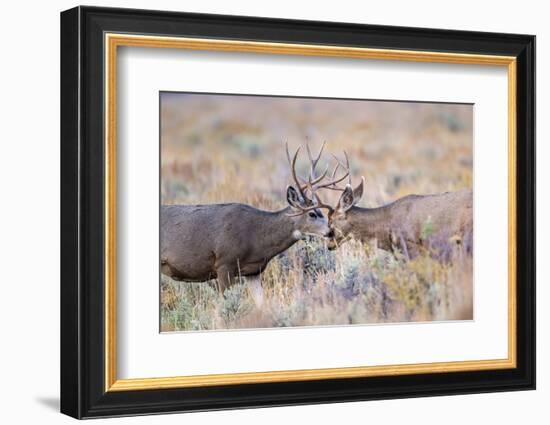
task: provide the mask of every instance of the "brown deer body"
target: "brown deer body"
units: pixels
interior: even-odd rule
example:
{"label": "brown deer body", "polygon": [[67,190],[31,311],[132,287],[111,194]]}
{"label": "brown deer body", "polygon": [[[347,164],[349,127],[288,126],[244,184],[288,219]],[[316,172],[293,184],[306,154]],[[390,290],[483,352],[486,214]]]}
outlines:
{"label": "brown deer body", "polygon": [[291,246],[307,234],[327,236],[331,233],[327,220],[318,209],[314,209],[305,214],[294,216],[289,216],[293,211],[292,206],[276,212],[263,211],[244,204],[218,204],[214,205],[164,205],[161,210],[161,269],[162,273],[176,280],[191,281],[204,281],[217,278],[219,286],[222,291],[233,283],[236,276],[257,276],[264,270],[271,259]]}
{"label": "brown deer body", "polygon": [[379,248],[390,250],[396,247],[402,250],[407,250],[408,255],[415,255],[419,246],[425,245],[431,236],[447,239],[452,239],[457,242],[461,242],[465,238],[471,238],[473,230],[473,199],[471,190],[463,190],[430,195],[410,195],[399,199],[387,205],[377,208],[363,208],[354,206],[359,200],[363,190],[363,181],[353,192],[350,186],[346,187],[335,210],[329,213],[329,223],[334,232],[334,237],[329,242],[329,249],[334,249],[347,238],[352,237],[363,242],[376,241]]}
{"label": "brown deer body", "polygon": [[[326,207],[315,202],[306,193],[303,180],[298,177],[295,170],[299,149],[291,160],[287,145],[287,155],[296,187],[288,186],[286,195],[288,204],[286,208],[274,212],[264,211],[245,204],[177,205],[162,205],[161,210],[161,242],[160,257],[162,273],[176,280],[189,281],[206,281],[216,278],[221,292],[234,283],[236,276],[259,276],[273,257],[289,248],[305,235],[316,235],[329,238],[332,234],[326,217],[319,210]],[[312,157],[308,147],[308,154],[312,163],[309,181],[318,182],[324,178],[326,173],[315,179],[315,167],[322,153],[322,147],[316,159]],[[259,279],[251,283],[256,293],[260,292]]]}

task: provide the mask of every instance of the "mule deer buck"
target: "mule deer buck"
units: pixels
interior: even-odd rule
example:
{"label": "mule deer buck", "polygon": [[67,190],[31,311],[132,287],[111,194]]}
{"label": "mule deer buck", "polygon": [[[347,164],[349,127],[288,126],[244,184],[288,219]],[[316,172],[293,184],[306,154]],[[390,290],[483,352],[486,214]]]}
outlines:
{"label": "mule deer buck", "polygon": [[[161,272],[175,280],[199,282],[216,279],[221,292],[233,284],[237,276],[246,276],[256,278],[249,282],[256,302],[261,295],[260,275],[272,258],[290,247],[305,235],[332,236],[327,219],[320,210],[328,207],[315,202],[315,189],[311,189],[312,198],[307,195],[306,186],[296,172],[296,163],[300,149],[297,149],[292,159],[286,145],[286,153],[295,186],[288,186],[286,193],[288,207],[274,212],[261,210],[248,205],[236,203],[203,205],[162,205],[161,210],[161,247],[160,252]],[[326,171],[318,177],[314,177],[315,169],[323,150],[324,144],[317,157],[313,158],[308,150],[311,163],[311,172],[308,183],[316,184],[326,177]]]}
{"label": "mule deer buck", "polygon": [[351,179],[348,155],[345,153],[345,165],[336,156],[337,164],[333,177],[339,165],[345,169],[344,177],[348,177],[348,183],[343,189],[331,182],[317,185],[316,189],[325,188],[343,192],[334,208],[327,208],[329,224],[334,233],[327,243],[329,249],[335,249],[349,238],[367,242],[375,239],[378,247],[386,250],[401,249],[408,256],[417,255],[419,247],[426,245],[429,235],[434,235],[460,243],[467,238],[471,241],[473,229],[473,199],[471,190],[464,190],[426,195],[408,195],[384,206],[376,208],[361,208],[356,205],[362,197],[365,183],[364,176],[358,185],[353,189]]}

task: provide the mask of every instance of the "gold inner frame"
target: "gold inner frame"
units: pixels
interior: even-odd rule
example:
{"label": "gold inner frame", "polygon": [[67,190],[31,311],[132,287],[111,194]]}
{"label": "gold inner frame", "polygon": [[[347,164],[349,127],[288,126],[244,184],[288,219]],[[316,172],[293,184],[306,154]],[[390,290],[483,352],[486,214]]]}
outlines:
{"label": "gold inner frame", "polygon": [[[516,191],[516,58],[512,56],[503,56],[347,47],[333,46],[190,38],[105,33],[105,135],[105,283],[105,391],[121,391],[261,383],[380,376],[506,369],[516,367]],[[116,207],[116,148],[117,50],[119,46],[241,52],[269,54],[317,56],[400,61],[502,66],[507,67],[508,77],[508,324],[508,357],[504,359],[370,366],[239,373],[129,379],[117,379],[116,366],[117,359],[116,318]]]}

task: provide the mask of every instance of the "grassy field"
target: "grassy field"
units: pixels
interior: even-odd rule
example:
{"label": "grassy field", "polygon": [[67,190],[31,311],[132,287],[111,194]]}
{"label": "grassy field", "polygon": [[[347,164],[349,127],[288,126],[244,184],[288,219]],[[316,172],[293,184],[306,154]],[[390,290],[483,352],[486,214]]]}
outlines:
{"label": "grassy field", "polygon": [[[380,206],[410,193],[427,194],[472,187],[472,106],[394,102],[353,101],[172,94],[163,92],[161,99],[161,200],[163,204],[202,204],[228,202],[243,202],[269,211],[286,207],[285,190],[291,179],[284,151],[284,141],[294,148],[307,140],[315,148],[326,140],[328,151],[341,156],[344,148],[349,154],[354,182],[365,175],[366,187],[360,206],[369,207]],[[271,261],[263,275],[264,303],[261,309],[255,307],[244,280],[220,295],[211,283],[175,282],[163,275],[161,285],[161,330],[165,331],[352,324],[391,322],[471,319],[473,294],[472,281],[472,255],[448,241],[437,240],[432,249],[411,260],[399,252],[389,253],[369,244],[350,241],[335,251],[328,251],[322,239],[310,238],[297,244]],[[298,167],[305,176],[308,164],[304,157]],[[323,196],[334,204],[336,194],[328,193]]]}

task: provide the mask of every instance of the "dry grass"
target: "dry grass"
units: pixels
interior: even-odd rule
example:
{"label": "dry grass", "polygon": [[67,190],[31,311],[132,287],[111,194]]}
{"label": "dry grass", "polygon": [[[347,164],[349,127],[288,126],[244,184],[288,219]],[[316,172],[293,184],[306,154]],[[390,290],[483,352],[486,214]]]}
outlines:
{"label": "dry grass", "polygon": [[[411,193],[424,194],[472,187],[472,110],[470,106],[387,102],[365,102],[249,97],[235,97],[163,94],[161,116],[162,204],[186,204],[228,202],[243,202],[269,211],[285,207],[284,191],[290,180],[283,145],[286,140],[294,147],[308,138],[314,146],[326,139],[329,151],[338,154],[345,148],[350,156],[355,183],[363,174],[368,184],[360,206],[375,207]],[[302,241],[271,261],[263,275],[264,303],[261,309],[256,308],[244,282],[233,287],[221,297],[209,283],[179,283],[163,277],[161,288],[161,325],[163,331],[288,326],[332,325],[389,322],[472,319],[472,253],[447,241],[437,240],[434,235],[433,248],[410,261],[399,253],[391,253],[353,241],[330,253],[319,238]],[[301,165],[305,174],[305,160]]]}

